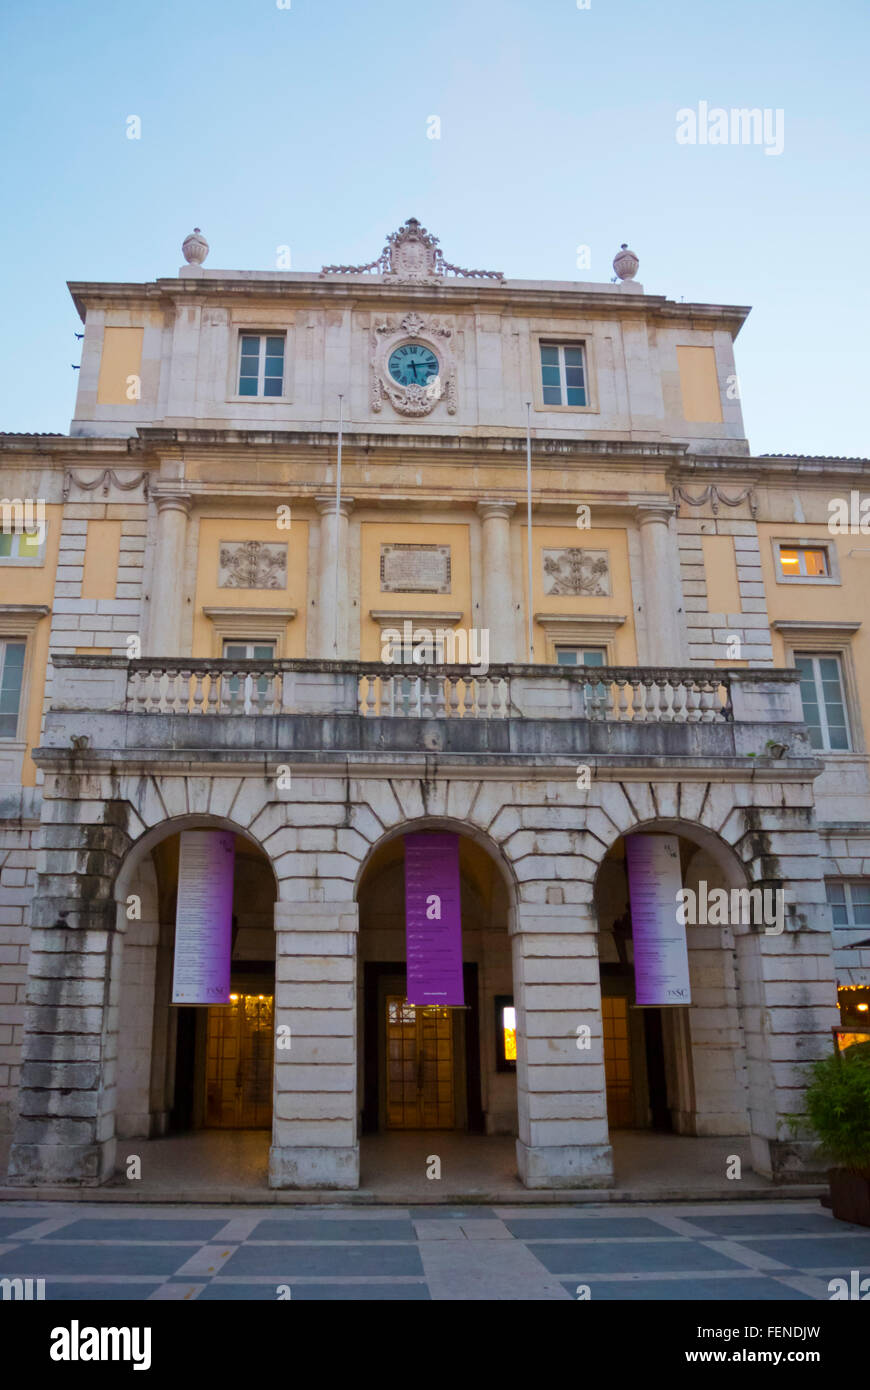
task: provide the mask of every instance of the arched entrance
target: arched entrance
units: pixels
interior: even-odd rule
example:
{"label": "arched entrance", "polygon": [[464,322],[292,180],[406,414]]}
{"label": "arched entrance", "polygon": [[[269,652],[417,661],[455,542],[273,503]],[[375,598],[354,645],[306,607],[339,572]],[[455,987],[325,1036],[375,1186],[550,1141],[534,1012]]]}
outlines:
{"label": "arched entrance", "polygon": [[[252,838],[228,823],[200,817],[169,822],[154,828],[133,850],[118,878],[117,893],[120,931],[118,1082],[116,1130],[119,1137],[152,1137],[206,1130],[264,1131],[264,1152],[272,1122],[275,970],[274,906],[277,888],[270,860]],[[231,993],[229,1003],[204,1006],[181,1006],[171,1004],[180,845],[183,830],[231,829],[235,846],[232,913]]]}
{"label": "arched entrance", "polygon": [[[516,1032],[511,941],[507,928],[512,898],[502,869],[489,849],[460,826],[441,822],[413,822],[380,842],[367,859],[358,882],[359,925],[357,985],[358,1011],[358,1075],[360,1127],[363,1136],[431,1135],[434,1130],[455,1135],[504,1136],[506,1153],[517,1130]],[[405,834],[446,831],[457,834],[461,896],[463,984],[465,1004],[463,1008],[415,1007],[407,1002],[405,911]]]}
{"label": "arched entrance", "polygon": [[[641,1007],[635,1003],[636,979],[625,836],[614,841],[599,867],[595,885],[608,1127],[611,1132],[631,1130],[699,1136],[743,1136],[749,1134],[747,1059],[741,1011],[741,975],[739,953],[749,925],[727,921],[688,921],[685,927],[692,1003]],[[631,833],[668,835],[677,838],[681,885],[697,894],[746,887],[746,878],[734,853],[708,831],[679,822],[655,822],[640,826]]]}

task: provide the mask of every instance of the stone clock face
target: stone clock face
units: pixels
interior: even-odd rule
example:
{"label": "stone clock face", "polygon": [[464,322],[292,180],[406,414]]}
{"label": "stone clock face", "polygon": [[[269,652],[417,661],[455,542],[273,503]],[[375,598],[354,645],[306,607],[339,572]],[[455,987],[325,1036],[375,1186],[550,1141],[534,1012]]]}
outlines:
{"label": "stone clock face", "polygon": [[426,385],[431,379],[439,374],[439,361],[430,348],[420,343],[407,343],[393,350],[389,358],[388,367],[391,377],[403,386],[418,385]]}

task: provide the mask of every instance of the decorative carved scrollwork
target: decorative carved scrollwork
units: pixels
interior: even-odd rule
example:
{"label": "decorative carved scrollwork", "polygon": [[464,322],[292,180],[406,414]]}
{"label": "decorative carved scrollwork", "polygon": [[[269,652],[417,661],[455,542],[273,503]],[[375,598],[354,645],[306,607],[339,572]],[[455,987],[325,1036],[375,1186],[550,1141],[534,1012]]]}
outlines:
{"label": "decorative carved scrollwork", "polygon": [[144,498],[148,499],[149,489],[149,472],[143,471],[130,481],[122,481],[113,469],[107,467],[95,479],[85,480],[71,470],[65,472],[62,496],[64,501],[68,500],[70,490],[73,485],[85,491],[92,491],[101,486],[103,495],[107,496],[111,485],[123,491],[131,491],[142,485]]}
{"label": "decorative carved scrollwork", "polygon": [[722,492],[716,484],[710,484],[698,497],[693,497],[680,485],[673,485],[673,497],[679,514],[680,500],[691,506],[702,506],[710,501],[714,516],[718,514],[720,504],[735,508],[748,500],[752,517],[756,518],[758,507],[757,497],[752,486],[747,487],[736,496],[731,497]]}

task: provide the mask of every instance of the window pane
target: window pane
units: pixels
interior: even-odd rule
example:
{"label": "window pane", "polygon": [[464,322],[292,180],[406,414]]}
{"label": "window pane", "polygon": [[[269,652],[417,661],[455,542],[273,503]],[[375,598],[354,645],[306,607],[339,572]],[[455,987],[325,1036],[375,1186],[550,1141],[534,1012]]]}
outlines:
{"label": "window pane", "polygon": [[268,397],[280,397],[282,394],[282,377],[270,377],[265,379],[264,384],[264,395]]}
{"label": "window pane", "polygon": [[560,385],[560,375],[558,367],[552,367],[548,366],[542,368],[542,381],[545,386],[556,386]]}
{"label": "window pane", "polygon": [[584,649],[583,654],[583,664],[588,667],[591,666],[597,667],[604,666],[605,662],[605,653],[603,649]]}
{"label": "window pane", "polygon": [[579,654],[576,649],[561,648],[557,648],[557,664],[574,665],[578,664],[578,658]]}
{"label": "window pane", "polygon": [[799,558],[797,550],[780,547],[780,562],[783,573],[787,575],[798,575],[800,571]]}
{"label": "window pane", "polygon": [[240,379],[239,390],[239,395],[244,396],[257,396],[257,378],[245,377]]}
{"label": "window pane", "polygon": [[284,336],[268,336],[266,339],[266,353],[270,356],[280,356],[283,360],[284,350]]}
{"label": "window pane", "polygon": [[40,550],[40,543],[39,536],[35,534],[33,535],[23,534],[19,536],[18,554],[20,558],[37,558]]}
{"label": "window pane", "polygon": [[224,643],[224,657],[231,659],[246,659],[248,654],[248,649],[247,644]]}
{"label": "window pane", "polygon": [[0,738],[15,738],[17,730],[17,714],[0,714]]}
{"label": "window pane", "polygon": [[259,355],[260,341],[259,337],[247,336],[243,336],[241,340],[241,350],[243,354],[249,354],[258,357]]}
{"label": "window pane", "polygon": [[266,644],[255,644],[253,647],[253,658],[259,660],[271,660],[274,655],[274,644],[270,643]]}
{"label": "window pane", "polygon": [[543,389],[543,402],[546,404],[560,405],[562,403],[561,398],[561,392],[559,388],[546,385]]}
{"label": "window pane", "polygon": [[558,365],[558,348],[553,345],[547,345],[541,344],[541,359],[542,365]]}
{"label": "window pane", "polygon": [[580,366],[582,369],[583,357],[582,348],[565,347],[564,352],[566,366]]}
{"label": "window pane", "polygon": [[10,532],[0,533],[0,557],[10,557],[13,553],[13,534]]}
{"label": "window pane", "polygon": [[283,377],[283,359],[275,357],[267,357],[265,363],[265,377]]}
{"label": "window pane", "polygon": [[585,406],[587,402],[585,390],[568,388],[567,393],[567,404],[575,406]]}
{"label": "window pane", "polygon": [[827,576],[828,572],[827,560],[827,556],[825,551],[821,549],[813,550],[808,549],[803,552],[806,572],[807,576]]}

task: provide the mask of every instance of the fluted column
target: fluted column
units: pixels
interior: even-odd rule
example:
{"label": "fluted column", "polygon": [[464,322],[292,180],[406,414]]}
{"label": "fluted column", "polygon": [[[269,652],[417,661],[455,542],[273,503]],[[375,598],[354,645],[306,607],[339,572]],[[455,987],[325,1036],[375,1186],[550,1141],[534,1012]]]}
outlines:
{"label": "fluted column", "polygon": [[477,503],[477,510],[482,519],[483,546],[482,550],[483,606],[482,627],[489,630],[489,657],[493,663],[516,661],[516,625],[511,556],[510,518],[516,507],[516,502],[504,500],[484,500]]}
{"label": "fluted column", "polygon": [[[348,630],[349,608],[348,577],[348,519],[354,504],[353,497],[342,497],[338,518],[334,497],[316,497],[316,505],[321,518],[317,602],[318,611],[316,656],[326,659],[346,659],[348,655]],[[336,591],[336,556],[338,556],[337,578],[338,586]]]}
{"label": "fluted column", "polygon": [[653,665],[684,665],[683,630],[681,619],[682,596],[676,540],[668,526],[675,509],[667,506],[641,504],[638,509],[644,591],[644,629],[646,636],[646,663]]}
{"label": "fluted column", "polygon": [[149,622],[143,645],[143,656],[168,657],[181,655],[181,630],[184,607],[184,590],[183,579],[186,557],[187,525],[192,503],[191,495],[185,492],[165,490],[154,494],[157,507],[157,536],[153,562]]}

